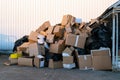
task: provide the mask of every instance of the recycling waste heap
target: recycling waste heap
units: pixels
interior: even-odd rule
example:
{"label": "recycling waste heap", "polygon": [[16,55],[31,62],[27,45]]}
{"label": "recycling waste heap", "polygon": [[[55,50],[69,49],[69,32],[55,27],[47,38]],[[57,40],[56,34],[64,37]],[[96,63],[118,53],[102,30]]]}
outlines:
{"label": "recycling waste heap", "polygon": [[63,16],[61,23],[52,26],[49,21],[44,22],[39,28],[34,31],[31,32],[28,36],[24,36],[16,41],[15,43],[14,50],[13,48],[14,53],[10,55],[9,60],[11,65],[16,64],[20,66],[30,66],[40,68],[45,67],[54,68],[52,69],[59,68],[65,68],[69,69],[78,68],[81,70],[86,70],[90,69],[95,70],[110,70],[112,69],[111,58],[111,49],[112,45],[111,34],[111,30],[107,28],[104,24],[97,19],[91,19],[91,21],[87,23],[83,22],[79,22],[79,20],[73,16],[68,14]]}

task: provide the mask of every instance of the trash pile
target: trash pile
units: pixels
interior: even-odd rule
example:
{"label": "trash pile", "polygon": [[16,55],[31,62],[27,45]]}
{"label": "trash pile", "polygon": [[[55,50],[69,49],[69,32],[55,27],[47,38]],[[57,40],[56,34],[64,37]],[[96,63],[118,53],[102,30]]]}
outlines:
{"label": "trash pile", "polygon": [[51,25],[49,21],[44,22],[36,31],[32,31],[29,36],[22,36],[24,37],[20,39],[15,42],[15,45],[13,50],[14,52],[15,53],[11,54],[9,58],[10,64],[17,64],[20,66],[30,66],[39,68],[43,67],[56,68],[65,68],[69,69],[78,68],[82,70],[92,69],[97,70],[107,70],[112,68],[111,61],[111,55],[110,51],[111,47],[111,33],[104,24],[97,19],[93,19],[88,23],[83,22],[79,22],[79,20],[73,16],[68,14],[63,16],[61,23],[51,26]]}

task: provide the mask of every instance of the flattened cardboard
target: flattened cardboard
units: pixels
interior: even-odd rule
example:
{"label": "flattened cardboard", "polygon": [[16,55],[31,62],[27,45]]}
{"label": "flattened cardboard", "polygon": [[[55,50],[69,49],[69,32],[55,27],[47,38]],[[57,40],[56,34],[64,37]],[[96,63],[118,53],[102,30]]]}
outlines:
{"label": "flattened cardboard", "polygon": [[49,62],[49,66],[48,67],[53,69],[58,68],[62,68],[63,66],[63,65],[62,61],[53,61],[53,59],[50,59]]}
{"label": "flattened cardboard", "polygon": [[18,65],[23,66],[29,66],[33,67],[33,58],[29,58],[22,57],[18,58]]}
{"label": "flattened cardboard", "polygon": [[73,56],[67,56],[65,57],[64,55],[63,60],[63,64],[70,64],[74,63],[74,59]]}
{"label": "flattened cardboard", "polygon": [[37,39],[37,35],[38,37],[39,33],[32,31],[29,36],[28,38],[30,41],[34,41],[37,42],[38,40]]}
{"label": "flattened cardboard", "polygon": [[85,70],[92,69],[92,56],[90,55],[82,55],[78,56],[78,65],[80,70]]}

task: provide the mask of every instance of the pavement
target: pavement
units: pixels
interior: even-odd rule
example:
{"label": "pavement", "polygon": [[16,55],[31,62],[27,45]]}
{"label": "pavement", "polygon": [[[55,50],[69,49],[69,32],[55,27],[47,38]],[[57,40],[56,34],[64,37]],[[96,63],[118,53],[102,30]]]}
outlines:
{"label": "pavement", "polygon": [[3,65],[4,62],[8,60],[8,55],[0,55],[0,80],[120,80],[120,72],[108,71],[99,71],[87,70],[71,69],[72,70],[68,69],[63,69],[65,68],[57,69],[50,69],[46,67],[47,68],[41,68],[29,67],[25,67],[16,65],[8,66]]}

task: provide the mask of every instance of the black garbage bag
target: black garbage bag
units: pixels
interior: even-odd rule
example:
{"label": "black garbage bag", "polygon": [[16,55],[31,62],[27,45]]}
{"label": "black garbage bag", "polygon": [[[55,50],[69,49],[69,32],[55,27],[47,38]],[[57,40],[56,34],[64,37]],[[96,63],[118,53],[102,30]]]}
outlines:
{"label": "black garbage bag", "polygon": [[110,32],[108,28],[103,25],[99,25],[101,26],[94,28],[91,32],[92,36],[96,37],[95,38],[95,39],[104,41],[108,40],[107,41],[111,38],[112,33]]}
{"label": "black garbage bag", "polygon": [[45,55],[45,67],[48,67],[49,61],[49,59],[53,59],[53,61],[61,61],[62,59],[62,54],[58,54],[52,53],[47,52]]}
{"label": "black garbage bag", "polygon": [[83,55],[87,54],[85,49],[78,48],[74,48],[78,51],[78,55]]}
{"label": "black garbage bag", "polygon": [[28,36],[26,35],[21,38],[17,40],[16,40],[14,45],[13,52],[17,51],[17,47],[21,45],[25,42],[28,42]]}

